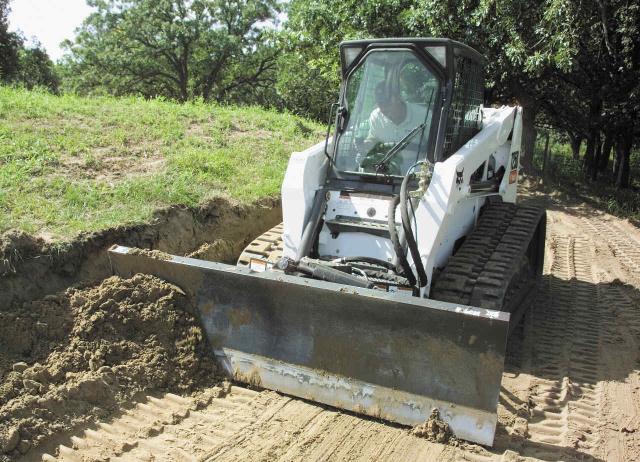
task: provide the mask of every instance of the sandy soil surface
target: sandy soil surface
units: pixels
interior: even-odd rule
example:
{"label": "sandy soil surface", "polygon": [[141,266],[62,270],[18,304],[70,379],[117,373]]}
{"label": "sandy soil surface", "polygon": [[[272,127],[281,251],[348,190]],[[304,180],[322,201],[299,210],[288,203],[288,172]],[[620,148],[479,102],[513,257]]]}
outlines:
{"label": "sandy soil surface", "polygon": [[[180,289],[149,275],[137,275],[127,281],[114,276],[105,280],[99,286],[86,289],[70,289],[63,293],[23,305],[21,310],[0,313],[0,374],[3,378],[0,384],[0,457],[18,457],[56,433],[67,431],[83,423],[107,417],[144,390],[163,389],[187,393],[203,383],[215,383],[216,367],[190,304]],[[33,362],[15,361],[27,353]]]}
{"label": "sandy soil surface", "polygon": [[[465,460],[484,461],[559,460],[627,461],[640,459],[640,231],[630,223],[596,211],[580,203],[544,198],[535,194],[527,201],[544,203],[548,208],[548,219],[545,273],[532,301],[532,308],[510,341],[500,397],[498,429],[493,449],[451,440],[446,445],[419,437],[412,430],[267,391],[256,391],[224,384],[187,393],[179,390],[180,379],[171,393],[155,392],[135,396],[103,418],[98,415],[63,424],[64,430],[42,439],[40,446],[27,452],[23,460],[264,460]],[[98,374],[100,369],[84,368],[82,374]],[[22,426],[18,429],[18,445],[25,439]],[[55,317],[64,331],[65,315]],[[10,457],[21,457],[17,445]],[[51,342],[54,348],[59,339],[54,332]],[[138,390],[155,388],[144,384]]]}

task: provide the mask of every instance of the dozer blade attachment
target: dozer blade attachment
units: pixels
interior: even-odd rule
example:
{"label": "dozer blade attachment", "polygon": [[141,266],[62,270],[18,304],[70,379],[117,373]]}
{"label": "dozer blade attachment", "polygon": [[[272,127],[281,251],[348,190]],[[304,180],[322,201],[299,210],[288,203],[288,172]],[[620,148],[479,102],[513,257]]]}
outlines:
{"label": "dozer blade attachment", "polygon": [[492,445],[497,418],[496,412],[502,375],[509,319],[506,313],[331,283],[272,272],[252,273],[249,269],[183,257],[157,258],[122,246],[114,246],[109,253],[115,274],[128,278],[136,273],[153,274],[178,286],[194,301],[211,345],[220,363],[233,379],[344,409],[408,425],[422,424],[436,407],[457,437],[487,445]]}

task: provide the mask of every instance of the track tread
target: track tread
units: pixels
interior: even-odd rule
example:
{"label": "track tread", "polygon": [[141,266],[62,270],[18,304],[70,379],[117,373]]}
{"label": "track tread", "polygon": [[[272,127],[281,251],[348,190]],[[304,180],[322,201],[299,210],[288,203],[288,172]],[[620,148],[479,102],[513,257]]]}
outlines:
{"label": "track tread", "polygon": [[263,260],[268,262],[274,264],[282,257],[283,247],[283,241],[282,237],[283,231],[283,223],[280,223],[256,238],[245,247],[238,259],[238,265],[243,266],[249,266],[251,259]]}
{"label": "track tread", "polygon": [[528,248],[540,221],[544,219],[545,211],[536,207],[520,206],[509,203],[493,203],[486,208],[480,217],[476,226],[455,255],[450,258],[447,265],[434,282],[431,291],[431,298],[448,302],[498,310],[504,310],[521,285],[516,279],[520,272],[522,259]]}

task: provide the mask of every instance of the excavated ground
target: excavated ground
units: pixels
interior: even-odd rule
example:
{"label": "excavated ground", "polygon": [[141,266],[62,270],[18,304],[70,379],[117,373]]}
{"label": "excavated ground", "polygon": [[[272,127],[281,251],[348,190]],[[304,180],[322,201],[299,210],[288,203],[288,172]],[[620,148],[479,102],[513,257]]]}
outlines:
{"label": "excavated ground", "polygon": [[9,372],[4,375],[0,388],[0,439],[2,453],[14,456],[25,453],[51,435],[97,418],[104,418],[144,390],[170,390],[185,394],[199,386],[216,382],[216,367],[189,301],[179,288],[148,275],[137,275],[128,280],[110,277],[94,288],[70,289],[62,293],[23,305],[22,310],[0,314],[0,336],[2,340],[4,369],[8,369],[7,361],[29,352],[30,364],[23,361],[14,362]]}
{"label": "excavated ground", "polygon": [[[500,398],[498,426],[494,448],[489,449],[451,439],[436,419],[413,431],[269,391],[258,391],[216,382],[214,365],[201,352],[201,334],[179,289],[147,276],[131,282],[112,278],[89,288],[76,288],[3,312],[0,352],[2,369],[22,359],[28,363],[3,374],[0,390],[0,432],[4,448],[11,447],[8,457],[29,460],[320,460],[568,460],[623,461],[640,460],[640,230],[628,222],[601,213],[570,198],[529,192],[524,201],[543,204],[549,209],[545,272],[525,319],[510,342]],[[233,255],[234,245],[219,242],[200,248],[201,255],[225,251]]]}
{"label": "excavated ground", "polygon": [[220,261],[232,263],[246,245],[259,234],[282,221],[280,206],[278,199],[264,199],[248,205],[238,204],[222,198],[217,198],[203,204],[197,208],[175,206],[157,211],[150,223],[112,228],[99,232],[83,234],[73,241],[50,243],[18,231],[10,231],[0,236],[0,312],[10,311],[23,302],[35,300],[43,296],[57,292],[79,282],[100,281],[112,274],[106,250],[114,244],[153,250],[179,255],[193,254],[197,257],[208,257]]}

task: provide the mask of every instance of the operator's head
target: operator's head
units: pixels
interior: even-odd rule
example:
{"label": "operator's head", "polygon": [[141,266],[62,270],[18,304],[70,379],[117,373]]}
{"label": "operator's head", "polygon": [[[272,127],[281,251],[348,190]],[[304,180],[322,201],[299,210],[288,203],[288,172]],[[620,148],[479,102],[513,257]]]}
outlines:
{"label": "operator's head", "polygon": [[376,104],[384,114],[395,111],[403,106],[402,100],[399,96],[398,92],[393,90],[389,84],[389,82],[383,81],[377,84],[375,88],[375,96]]}
{"label": "operator's head", "polygon": [[376,103],[379,107],[388,106],[391,102],[391,94],[385,81],[381,81],[383,82],[379,82],[375,88],[375,97]]}

